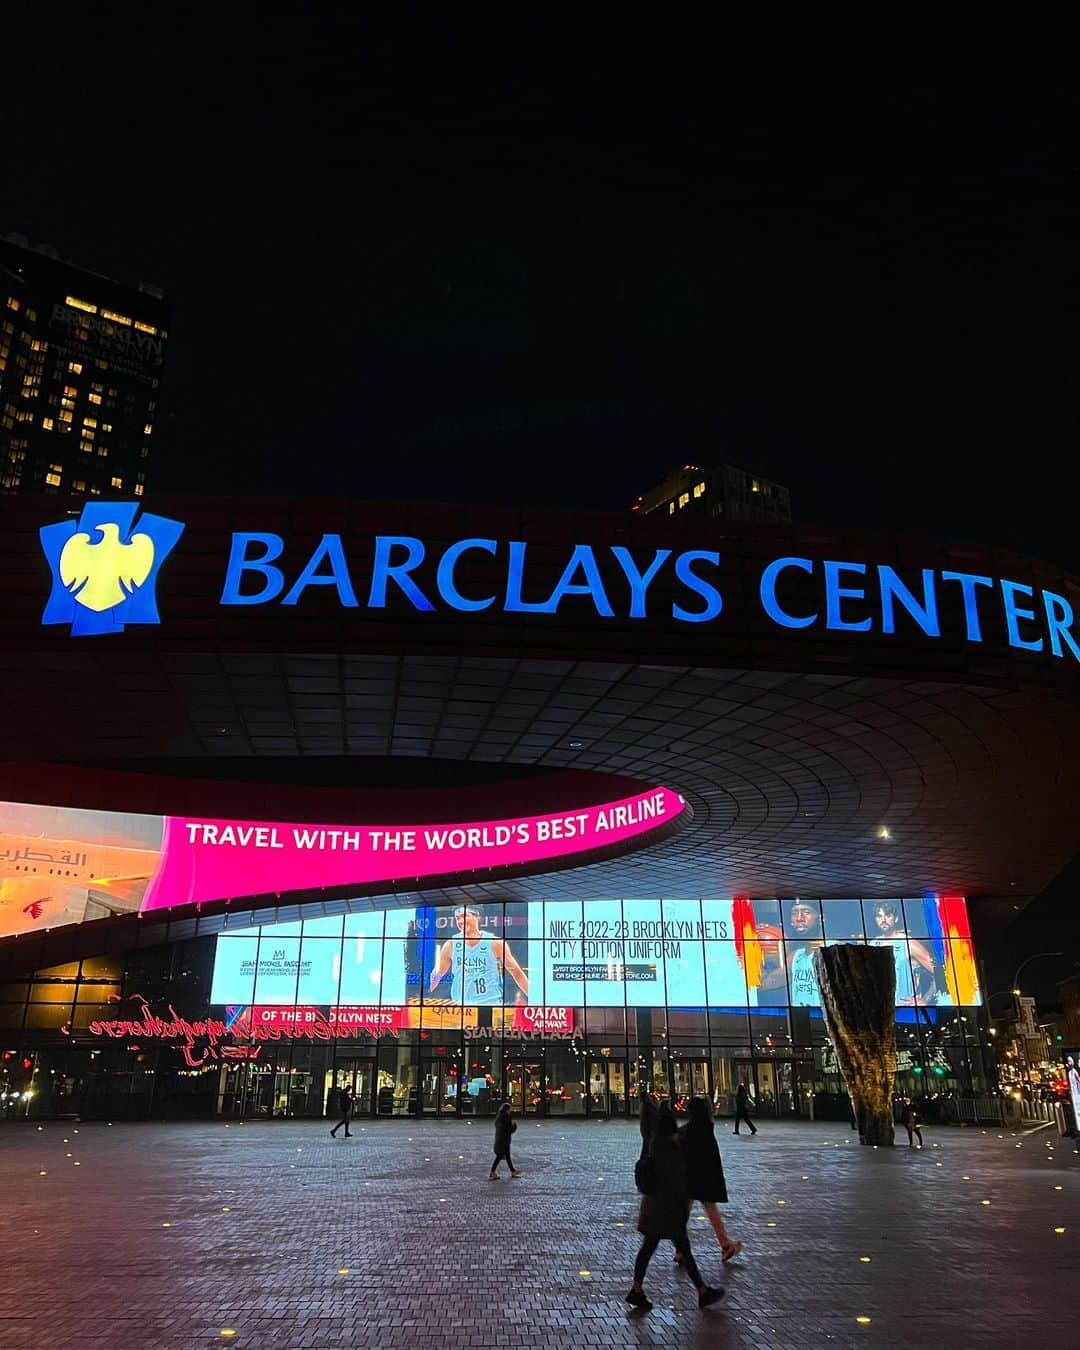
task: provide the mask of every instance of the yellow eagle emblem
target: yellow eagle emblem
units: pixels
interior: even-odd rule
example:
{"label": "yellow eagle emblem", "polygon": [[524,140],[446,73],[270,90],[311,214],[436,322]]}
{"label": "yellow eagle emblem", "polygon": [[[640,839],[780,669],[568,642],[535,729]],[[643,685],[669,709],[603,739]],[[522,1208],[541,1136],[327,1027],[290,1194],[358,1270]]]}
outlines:
{"label": "yellow eagle emblem", "polygon": [[101,538],[93,543],[89,533],[79,532],[72,535],[63,548],[59,561],[60,576],[64,585],[79,604],[95,612],[105,611],[125,601],[148,577],[154,562],[154,543],[146,533],[134,533],[128,543],[120,541],[118,524],[107,522],[94,527]]}

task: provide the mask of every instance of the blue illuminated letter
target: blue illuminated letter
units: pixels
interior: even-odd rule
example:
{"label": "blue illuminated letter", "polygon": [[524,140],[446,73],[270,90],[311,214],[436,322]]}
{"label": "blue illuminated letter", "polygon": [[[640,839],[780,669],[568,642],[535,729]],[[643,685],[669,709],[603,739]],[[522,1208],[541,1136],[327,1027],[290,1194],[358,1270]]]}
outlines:
{"label": "blue illuminated letter", "polygon": [[840,585],[842,571],[849,571],[864,575],[867,567],[863,564],[825,561],[823,565],[825,578],[826,600],[826,625],[828,629],[847,631],[867,631],[872,627],[871,617],[854,622],[845,621],[841,616],[840,601],[844,598],[855,598],[862,599],[866,596],[864,588],[845,588]]}
{"label": "blue illuminated letter", "polygon": [[961,586],[965,616],[967,641],[982,642],[981,626],[979,620],[975,587],[980,585],[989,587],[993,585],[992,578],[974,574],[946,571],[941,574],[942,581],[959,581]]}
{"label": "blue illuminated letter", "polygon": [[524,564],[527,543],[520,541],[511,541],[509,545],[509,556],[505,602],[504,608],[506,612],[533,613],[554,613],[554,606],[550,601],[542,602],[531,602],[523,600],[521,596]]}
{"label": "blue illuminated letter", "polygon": [[1017,594],[1033,597],[1033,587],[1001,578],[1000,585],[1002,591],[1005,617],[1009,645],[1031,651],[1041,651],[1043,647],[1043,639],[1025,640],[1020,637],[1018,619],[1035,620],[1034,610],[1017,607]]}
{"label": "blue illuminated letter", "polygon": [[699,560],[718,566],[720,561],[720,553],[706,550],[691,550],[678,555],[675,564],[675,576],[692,592],[705,600],[705,608],[700,611],[687,610],[677,604],[673,604],[672,615],[676,620],[698,623],[714,619],[722,610],[723,601],[719,590],[711,583],[698,576],[693,570],[692,563]]}
{"label": "blue illuminated letter", "polygon": [[813,562],[809,559],[794,557],[785,557],[772,561],[763,571],[760,586],[760,595],[763,608],[770,619],[783,627],[797,629],[812,626],[819,617],[816,613],[808,617],[798,618],[787,614],[780,606],[776,597],[776,587],[780,572],[789,567],[797,568],[809,574],[813,574]]}
{"label": "blue illuminated letter", "polygon": [[933,578],[933,569],[922,569],[923,595],[920,603],[890,565],[878,565],[882,608],[882,632],[889,634],[895,633],[894,607],[893,602],[895,597],[927,636],[940,637],[940,632]]}
{"label": "blue illuminated letter", "polygon": [[[549,600],[550,612],[557,612],[558,605],[565,595],[590,595],[600,617],[614,617],[614,612],[607,597],[591,545],[579,544],[575,548]],[[580,568],[584,581],[578,582],[571,580]]]}
{"label": "blue illuminated letter", "polygon": [[612,552],[626,576],[631,588],[631,604],[629,614],[630,618],[647,618],[647,605],[646,594],[649,585],[672,552],[668,549],[656,549],[653,560],[644,574],[640,572],[627,548],[620,546],[612,546]]}
{"label": "blue illuminated letter", "polygon": [[494,540],[478,538],[471,538],[458,541],[448,547],[440,560],[437,571],[437,585],[441,598],[449,605],[458,610],[468,612],[486,609],[494,603],[494,597],[477,600],[471,600],[461,595],[456,586],[454,578],[454,569],[459,558],[466,550],[479,549],[495,555],[497,551],[497,544]]}
{"label": "blue illuminated letter", "polygon": [[[220,604],[251,605],[265,603],[276,598],[284,587],[284,578],[280,569],[271,563],[282,554],[284,545],[281,536],[271,533],[251,533],[235,532],[232,536],[230,553]],[[241,580],[245,572],[259,573],[264,580],[263,588],[255,594],[242,595],[239,590]],[[249,544],[262,544],[263,553],[255,558],[246,557]]]}
{"label": "blue illuminated letter", "polygon": [[1056,593],[1044,590],[1042,594],[1047,621],[1051,649],[1053,656],[1063,657],[1062,638],[1075,658],[1080,662],[1080,648],[1071,630],[1074,619],[1074,611],[1069,601],[1064,597]]}
{"label": "blue illuminated letter", "polygon": [[[422,563],[425,553],[424,544],[418,539],[407,536],[376,536],[372,577],[368,603],[370,608],[382,608],[387,606],[387,583],[392,580],[417,610],[432,611],[434,607],[418,588],[409,574]],[[390,563],[391,550],[396,546],[401,546],[407,551],[404,562]]]}
{"label": "blue illuminated letter", "polygon": [[[336,585],[341,603],[345,607],[358,607],[358,602],[351,581],[339,534],[325,534],[298,578],[282,601],[282,605],[295,605],[303,591],[308,585]],[[317,569],[324,559],[329,561],[331,570],[329,575],[318,575]]]}

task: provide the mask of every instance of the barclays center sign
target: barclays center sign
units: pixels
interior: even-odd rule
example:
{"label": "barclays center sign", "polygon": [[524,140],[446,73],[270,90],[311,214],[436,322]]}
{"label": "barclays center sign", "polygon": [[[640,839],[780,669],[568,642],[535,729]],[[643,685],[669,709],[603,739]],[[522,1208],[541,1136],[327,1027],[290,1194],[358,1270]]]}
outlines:
{"label": "barclays center sign", "polygon": [[[317,591],[345,611],[477,614],[484,612],[543,619],[570,611],[599,623],[653,620],[720,627],[725,623],[724,558],[719,550],[570,543],[558,546],[559,557],[552,572],[550,543],[532,549],[529,542],[470,536],[436,543],[406,534],[378,534],[361,539],[325,532],[302,560],[286,561],[286,538],[270,531],[232,531],[215,603],[234,612],[302,606]],[[1080,663],[1080,631],[1071,601],[1056,591],[1004,577],[930,567],[906,569],[854,559],[826,559],[787,555],[757,563],[750,600],[762,625],[789,632],[897,635],[899,631],[929,639],[949,637],[979,644],[992,634],[1016,649]],[[53,579],[41,623],[69,625],[72,637],[119,632],[129,624],[161,624],[156,594],[157,576],[184,534],[183,523],[147,513],[137,519],[139,503],[89,502],[78,517],[42,527],[39,538]]]}

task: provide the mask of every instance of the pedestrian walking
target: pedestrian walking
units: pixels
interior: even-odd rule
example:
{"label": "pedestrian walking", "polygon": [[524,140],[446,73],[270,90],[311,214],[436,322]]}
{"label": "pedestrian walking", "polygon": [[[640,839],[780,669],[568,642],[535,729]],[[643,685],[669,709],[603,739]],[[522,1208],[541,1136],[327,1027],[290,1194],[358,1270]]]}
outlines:
{"label": "pedestrian walking", "polygon": [[740,1134],[739,1126],[741,1121],[745,1121],[754,1136],[757,1132],[756,1127],[748,1114],[749,1096],[746,1082],[743,1078],[738,1084],[735,1096],[735,1111],[734,1134]]}
{"label": "pedestrian walking", "polygon": [[682,1131],[686,1160],[688,1190],[691,1201],[700,1201],[721,1247],[722,1260],[727,1263],[742,1250],[743,1243],[732,1241],[728,1234],[718,1204],[728,1202],[728,1196],[720,1151],[717,1143],[709,1102],[703,1098],[693,1098],[688,1105],[689,1121]]}
{"label": "pedestrian walking", "polygon": [[346,1084],[338,1089],[338,1110],[341,1117],[335,1126],[330,1131],[331,1137],[337,1138],[337,1130],[344,1126],[344,1136],[347,1138],[351,1137],[350,1125],[353,1106],[353,1094],[351,1085]]}
{"label": "pedestrian walking", "polygon": [[703,1281],[693,1255],[687,1229],[690,1204],[688,1189],[685,1150],[671,1109],[664,1103],[658,1113],[648,1152],[648,1193],[644,1194],[641,1202],[638,1225],[643,1241],[635,1262],[632,1287],[625,1300],[636,1309],[646,1311],[653,1306],[643,1291],[643,1281],[650,1260],[662,1240],[671,1240],[681,1258],[681,1264],[698,1291],[698,1307],[704,1309],[723,1297],[723,1290],[706,1285]]}
{"label": "pedestrian walking", "polygon": [[646,1088],[642,1087],[639,1093],[639,1126],[642,1142],[640,1158],[644,1159],[647,1155],[650,1141],[656,1125],[657,1115],[657,1106],[653,1098]]}
{"label": "pedestrian walking", "polygon": [[903,1121],[907,1131],[910,1147],[914,1146],[913,1134],[918,1137],[918,1148],[923,1148],[923,1140],[921,1130],[921,1123],[915,1105],[909,1097],[905,1097]]}
{"label": "pedestrian walking", "polygon": [[489,1175],[489,1180],[499,1180],[497,1171],[500,1161],[504,1159],[509,1167],[511,1178],[517,1178],[522,1174],[515,1168],[511,1155],[511,1137],[518,1127],[512,1119],[510,1102],[503,1102],[495,1116],[494,1149],[495,1156]]}

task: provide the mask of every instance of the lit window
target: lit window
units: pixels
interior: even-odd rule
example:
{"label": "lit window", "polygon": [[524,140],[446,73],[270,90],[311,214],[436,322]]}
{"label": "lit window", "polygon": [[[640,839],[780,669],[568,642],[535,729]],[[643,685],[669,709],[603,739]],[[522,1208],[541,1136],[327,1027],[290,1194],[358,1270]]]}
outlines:
{"label": "lit window", "polygon": [[108,453],[108,447],[103,444],[99,444],[96,449],[96,452],[99,457],[107,457]]}
{"label": "lit window", "polygon": [[156,327],[138,320],[134,320],[134,326],[136,330],[156,336],[158,331]]}
{"label": "lit window", "polygon": [[143,496],[144,489],[142,484],[136,484],[133,490],[135,495],[139,497]]}
{"label": "lit window", "polygon": [[142,445],[140,452],[140,457],[144,459],[148,457],[149,451],[149,447],[146,445]]}
{"label": "lit window", "polygon": [[103,318],[126,326],[131,326],[133,322],[129,316],[123,315],[103,308],[101,312]]}
{"label": "lit window", "polygon": [[66,296],[65,303],[69,306],[91,314],[97,314],[97,306],[72,296]]}
{"label": "lit window", "polygon": [[82,364],[77,362],[70,362],[68,365],[68,371],[77,375],[81,374],[83,370]]}
{"label": "lit window", "polygon": [[47,344],[38,339],[33,339],[30,344],[31,350],[34,352],[42,352],[48,349]]}
{"label": "lit window", "polygon": [[[67,397],[63,397],[60,402],[62,407],[68,410],[72,410],[74,406],[74,399]],[[64,420],[71,420],[69,417]]]}
{"label": "lit window", "polygon": [[54,419],[51,417],[43,417],[42,422],[43,429],[47,431],[52,431],[54,428]]}
{"label": "lit window", "polygon": [[[113,429],[113,424],[103,423],[101,425],[101,430],[105,433],[110,433]],[[87,424],[91,424],[89,419],[85,419]],[[92,424],[96,425],[96,422]]]}
{"label": "lit window", "polygon": [[91,428],[95,428],[98,426],[98,422],[96,418],[85,414],[83,421],[84,426]]}
{"label": "lit window", "polygon": [[87,396],[90,402],[96,405],[102,405],[102,396],[99,394],[91,393]]}
{"label": "lit window", "polygon": [[144,435],[148,436],[152,434],[153,427],[151,423],[144,424]]}
{"label": "lit window", "polygon": [[73,480],[71,486],[74,491],[82,492],[86,490],[86,485],[85,481],[79,480]]}
{"label": "lit window", "polygon": [[95,432],[91,429],[87,427],[84,427],[81,434],[83,439],[92,442],[95,437]]}
{"label": "lit window", "polygon": [[678,505],[681,510],[689,501],[690,497],[688,493],[681,493],[678,499]]}
{"label": "lit window", "polygon": [[61,478],[60,474],[54,473],[48,473],[45,478],[46,484],[57,487],[61,485]]}
{"label": "lit window", "polygon": [[115,488],[122,489],[123,483],[122,477],[117,476],[111,477],[111,486]]}
{"label": "lit window", "polygon": [[675,504],[672,500],[669,504],[669,515],[673,515],[675,511]]}
{"label": "lit window", "polygon": [[70,423],[73,419],[73,415],[68,409],[63,409],[59,414],[60,421]]}
{"label": "lit window", "polygon": [[693,497],[696,499],[704,495],[706,488],[706,484],[702,482],[695,485],[693,489]]}
{"label": "lit window", "polygon": [[38,317],[37,311],[29,307],[26,312],[26,317],[28,321],[36,321]]}
{"label": "lit window", "polygon": [[8,297],[6,302],[7,308],[17,312],[21,306],[20,301],[14,297]]}
{"label": "lit window", "polygon": [[94,496],[101,496],[101,489],[96,487],[91,487],[89,491],[89,495]]}
{"label": "lit window", "polygon": [[752,492],[756,493],[760,491],[760,486],[758,480],[753,479],[751,488]]}

